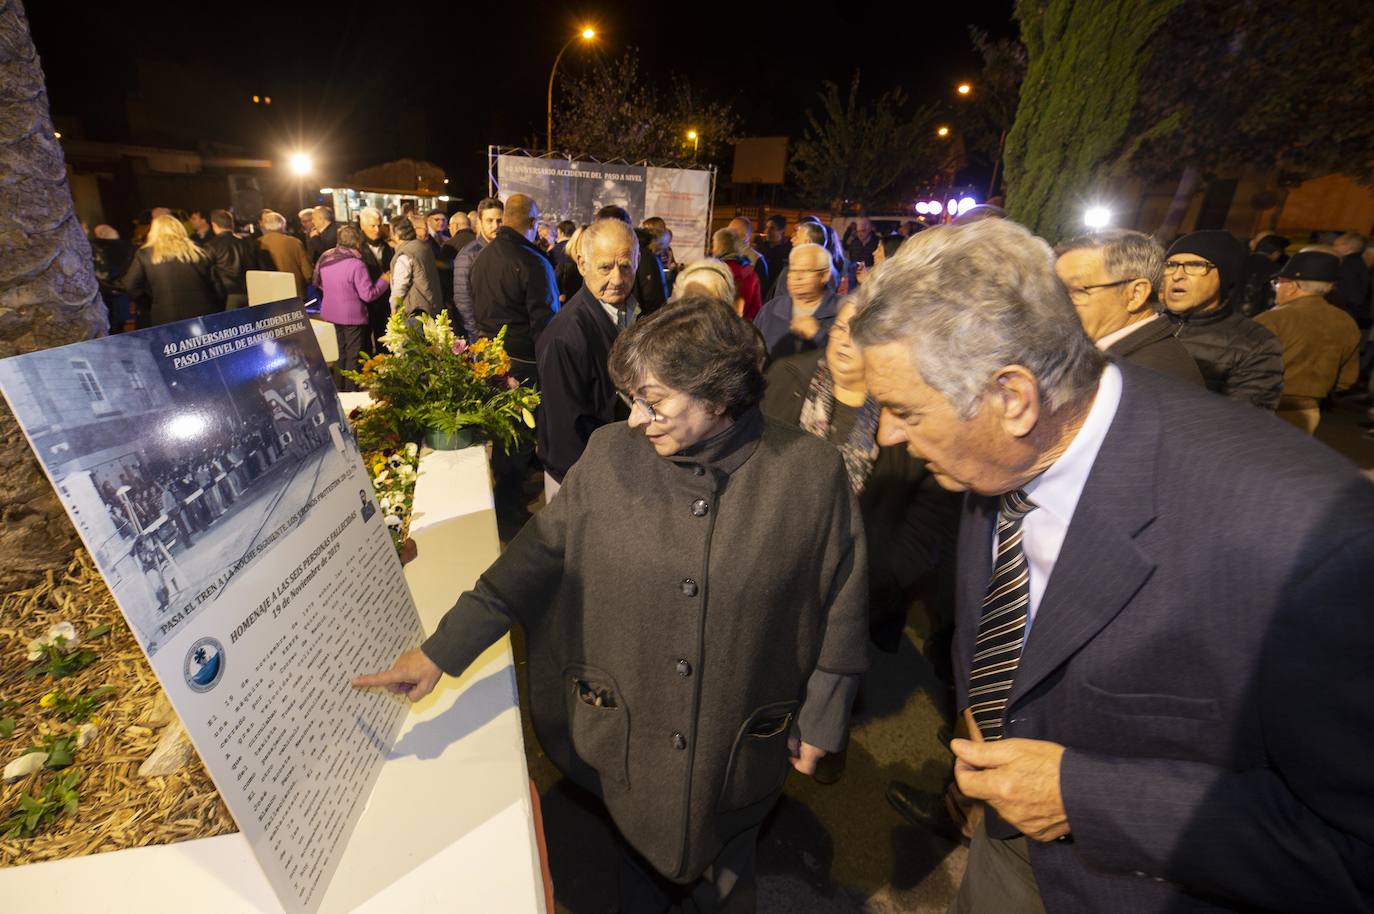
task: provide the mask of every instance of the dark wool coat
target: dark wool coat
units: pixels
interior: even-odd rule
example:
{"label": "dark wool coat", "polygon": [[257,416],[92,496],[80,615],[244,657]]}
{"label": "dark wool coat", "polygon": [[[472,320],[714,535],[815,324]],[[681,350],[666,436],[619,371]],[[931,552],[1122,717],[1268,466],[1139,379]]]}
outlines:
{"label": "dark wool coat", "polygon": [[820,440],[768,420],[752,409],[727,431],[675,458],[659,458],[641,431],[619,422],[596,431],[559,492],[447,615],[422,650],[448,673],[457,674],[516,621],[527,633],[533,726],[547,754],[572,780],[601,796],[625,839],[662,874],[681,883],[697,878],[731,838],[759,824],[778,798],[789,767],[786,741],[814,671],[856,675],[867,667],[866,560],[861,522],[837,451]]}
{"label": "dark wool coat", "polygon": [[213,278],[213,263],[208,255],[192,262],[169,261],[153,264],[151,248],[143,247],[137,251],[119,286],[132,297],[147,296],[150,300],[151,324],[158,325],[207,315],[223,309]]}
{"label": "dark wool coat", "polygon": [[[941,489],[922,462],[910,456],[904,445],[881,446],[872,471],[858,500],[864,525],[869,566],[870,636],[875,646],[889,653],[896,652],[902,639],[911,593],[918,581],[925,585],[922,595],[928,606],[942,616],[951,613],[954,589],[954,555],[962,496]],[[812,350],[773,362],[766,375],[767,386],[761,407],[766,416],[792,427],[799,427],[801,409],[825,350]]]}

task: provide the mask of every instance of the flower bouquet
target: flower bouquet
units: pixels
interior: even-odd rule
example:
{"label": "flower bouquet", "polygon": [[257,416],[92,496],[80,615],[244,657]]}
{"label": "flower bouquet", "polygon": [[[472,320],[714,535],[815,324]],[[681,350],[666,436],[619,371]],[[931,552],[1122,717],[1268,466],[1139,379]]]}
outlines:
{"label": "flower bouquet", "polygon": [[[539,394],[510,377],[510,360],[504,349],[505,327],[495,338],[478,340],[470,345],[456,335],[445,312],[434,318],[422,314],[409,321],[396,311],[391,316],[381,341],[387,352],[365,359],[360,371],[343,373],[370,394],[374,404],[368,411],[384,410],[392,415],[368,421],[380,436],[409,441],[428,431],[454,434],[465,430],[509,450],[534,428],[533,410],[539,405]],[[368,444],[360,439],[360,444],[366,452]]]}
{"label": "flower bouquet", "polygon": [[422,314],[409,321],[397,312],[392,314],[381,342],[387,352],[365,358],[359,371],[342,372],[370,395],[373,404],[352,411],[349,417],[374,486],[381,509],[398,551],[405,555],[418,460],[417,439],[424,435],[427,441],[481,437],[509,450],[534,427],[533,411],[539,404],[539,394],[510,377],[510,360],[504,349],[505,327],[495,338],[478,340],[470,345],[456,335],[446,313],[434,318]]}

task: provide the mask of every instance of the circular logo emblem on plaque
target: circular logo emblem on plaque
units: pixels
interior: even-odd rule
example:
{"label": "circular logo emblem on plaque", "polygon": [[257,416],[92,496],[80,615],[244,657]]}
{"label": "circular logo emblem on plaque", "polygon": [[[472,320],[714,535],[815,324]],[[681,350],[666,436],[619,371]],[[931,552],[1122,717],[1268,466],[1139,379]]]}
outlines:
{"label": "circular logo emblem on plaque", "polygon": [[222,677],[224,669],[224,653],[222,645],[214,638],[206,637],[198,640],[192,645],[187,654],[183,666],[184,677],[187,684],[192,690],[199,693],[208,692],[216,686]]}

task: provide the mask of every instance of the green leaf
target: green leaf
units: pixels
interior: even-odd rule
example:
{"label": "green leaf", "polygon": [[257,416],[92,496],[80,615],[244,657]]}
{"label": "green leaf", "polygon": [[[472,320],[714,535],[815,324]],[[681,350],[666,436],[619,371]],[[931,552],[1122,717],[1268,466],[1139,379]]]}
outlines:
{"label": "green leaf", "polygon": [[0,738],[8,738],[12,735],[16,725],[15,720],[11,717],[0,718]]}
{"label": "green leaf", "polygon": [[54,740],[49,751],[49,755],[44,767],[55,769],[62,769],[72,764],[74,748],[71,737],[65,737]]}
{"label": "green leaf", "polygon": [[86,636],[86,640],[93,640],[101,637],[109,633],[112,629],[111,624],[102,624],[91,630]]}
{"label": "green leaf", "polygon": [[17,708],[21,705],[18,701],[10,700],[0,701],[0,711],[7,711]]}

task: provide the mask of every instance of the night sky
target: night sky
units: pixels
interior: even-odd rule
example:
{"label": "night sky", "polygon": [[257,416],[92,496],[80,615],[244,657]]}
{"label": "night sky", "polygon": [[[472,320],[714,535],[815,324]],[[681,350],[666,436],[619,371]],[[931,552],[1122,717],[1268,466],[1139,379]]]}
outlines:
{"label": "night sky", "polygon": [[[484,192],[487,144],[521,145],[543,136],[548,72],[559,47],[585,21],[601,33],[594,52],[575,46],[565,55],[559,77],[586,65],[591,53],[617,57],[628,44],[639,48],[647,77],[665,82],[668,72],[682,73],[709,97],[730,102],[741,116],[742,136],[800,135],[824,79],[846,86],[854,69],[861,69],[867,96],[900,84],[915,103],[949,98],[957,81],[976,76],[978,59],[968,39],[967,25],[978,25],[997,37],[1015,34],[1010,1],[932,5],[649,3],[450,2],[216,3],[71,4],[54,0],[27,0],[33,35],[46,73],[54,117],[85,138],[194,149],[215,142],[245,147],[251,154],[276,158],[299,145],[313,149],[322,180],[403,156],[434,161],[453,179],[449,192],[474,198]],[[272,106],[252,105],[251,95],[271,96]]]}

